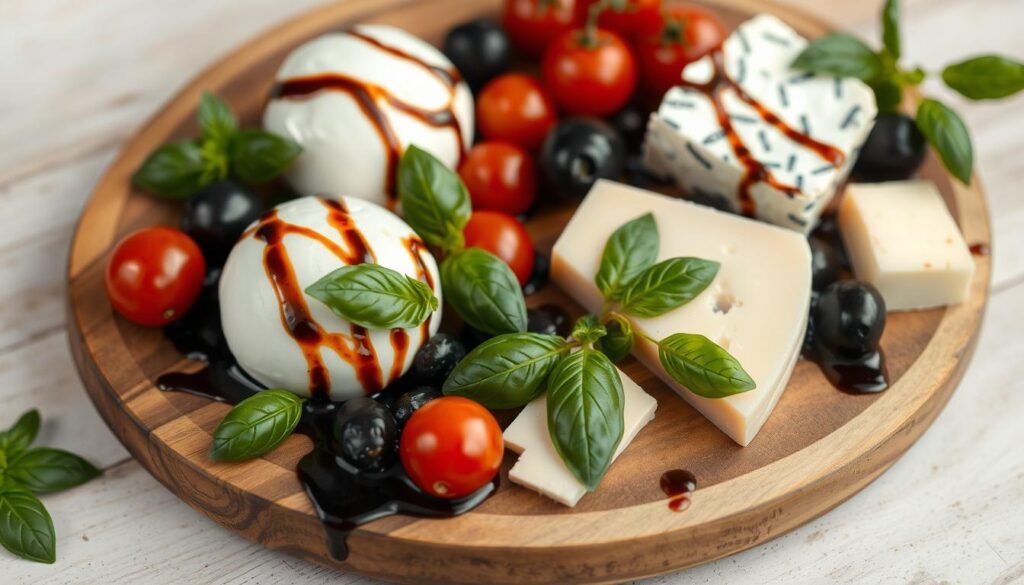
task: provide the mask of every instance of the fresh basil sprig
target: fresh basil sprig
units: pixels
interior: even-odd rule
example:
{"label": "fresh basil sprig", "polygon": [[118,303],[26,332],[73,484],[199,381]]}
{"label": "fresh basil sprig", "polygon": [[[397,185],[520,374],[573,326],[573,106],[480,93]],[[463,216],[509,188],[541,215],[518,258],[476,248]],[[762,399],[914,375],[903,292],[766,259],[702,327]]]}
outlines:
{"label": "fresh basil sprig", "polygon": [[527,324],[525,301],[518,281],[508,265],[489,252],[478,248],[466,248],[445,258],[440,267],[442,288],[449,305],[470,325],[485,334],[495,335],[525,331]]}
{"label": "fresh basil sprig", "polygon": [[661,364],[670,375],[693,393],[706,398],[721,398],[755,389],[755,384],[736,359],[725,350],[702,335],[679,333],[670,336],[658,342],[659,356]]}
{"label": "fresh basil sprig", "polygon": [[213,461],[241,461],[258,457],[271,451],[291,435],[301,419],[303,399],[287,390],[274,389],[262,391],[240,402],[232,408],[215,430],[209,456]]}
{"label": "fresh basil sprig", "polygon": [[595,348],[605,354],[613,363],[617,363],[628,357],[632,350],[635,338],[631,323],[624,316],[613,313],[605,324],[606,334],[595,342]]}
{"label": "fresh basil sprig", "polygon": [[[859,78],[873,88],[880,113],[896,113],[902,103],[905,88],[919,86],[929,75],[922,67],[902,68],[899,63],[902,53],[899,0],[887,0],[882,11],[882,49],[875,51],[856,38],[842,33],[829,34],[809,44],[792,64],[794,68],[824,75]],[[996,55],[982,55],[948,66],[941,71],[941,78],[949,88],[972,100],[990,100],[1006,98],[1024,89],[1024,63],[1008,57]],[[963,183],[970,184],[973,165],[973,147],[965,124],[955,112],[934,100],[924,100],[918,107],[916,121],[919,129],[939,155],[947,169]]]}
{"label": "fresh basil sprig", "polygon": [[659,250],[659,237],[657,225],[652,213],[648,213],[623,225],[614,232],[605,245],[602,260],[595,281],[599,289],[607,299],[618,300],[621,296],[623,286],[655,263]]}
{"label": "fresh basil sprig", "polygon": [[571,346],[561,337],[531,333],[513,333],[498,336],[486,341],[468,354],[456,367],[445,382],[442,389],[444,394],[469,398],[491,409],[500,410],[521,407],[543,393],[548,375]]}
{"label": "fresh basil sprig", "polygon": [[607,471],[624,433],[624,392],[618,371],[605,355],[591,348],[586,347],[562,359],[551,373],[547,397],[548,430],[557,452],[575,477],[590,491],[595,490]]}
{"label": "fresh basil sprig", "polygon": [[439,302],[425,283],[391,269],[375,264],[358,264],[337,269],[307,288],[305,292],[325,304],[337,315],[353,323],[371,329],[413,328],[422,324],[432,312],[438,308]]}
{"label": "fresh basil sprig", "polygon": [[247,183],[265,183],[287,170],[301,152],[301,147],[293,141],[262,130],[239,130],[237,118],[222,100],[208,92],[203,94],[197,113],[200,135],[199,140],[187,140],[168,143],[153,151],[132,176],[132,182],[136,187],[159,197],[173,199],[185,199],[207,184],[233,176]]}
{"label": "fresh basil sprig", "polygon": [[429,153],[413,145],[406,150],[399,163],[397,182],[399,200],[407,223],[430,245],[439,247],[449,253],[461,249],[464,241],[463,230],[471,216],[471,204],[468,191],[458,175]]}
{"label": "fresh basil sprig", "polygon": [[696,258],[673,258],[661,262],[638,274],[626,287],[622,297],[622,308],[627,314],[648,318],[660,316],[686,304],[706,289],[716,276],[720,266],[717,262]]}
{"label": "fresh basil sprig", "polygon": [[41,422],[38,411],[31,410],[20,417],[12,427],[0,433],[0,545],[13,554],[28,560],[50,564],[56,560],[56,536],[51,517],[37,495],[58,492],[78,486],[100,475],[101,471],[81,457],[59,449],[30,447],[38,434]]}

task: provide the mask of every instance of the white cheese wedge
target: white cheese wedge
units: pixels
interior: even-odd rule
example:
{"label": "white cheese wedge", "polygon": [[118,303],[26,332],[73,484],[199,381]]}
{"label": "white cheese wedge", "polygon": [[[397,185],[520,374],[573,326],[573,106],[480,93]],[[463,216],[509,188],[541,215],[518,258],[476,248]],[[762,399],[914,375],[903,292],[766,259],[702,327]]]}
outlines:
{"label": "white cheese wedge", "polygon": [[808,317],[811,286],[810,253],[806,239],[798,233],[684,201],[607,181],[598,182],[578,209],[553,249],[551,278],[591,313],[601,311],[603,299],[594,282],[606,241],[620,225],[650,211],[655,215],[660,235],[660,259],[694,256],[722,263],[714,282],[690,303],[657,318],[632,320],[634,327],[657,340],[679,332],[702,334],[729,351],[741,364],[756,383],[756,390],[720,399],[709,399],[697,396],[673,380],[661,366],[656,345],[638,339],[633,351],[636,357],[738,444],[747,446],[762,427],[787,384],[802,344]]}
{"label": "white cheese wedge", "polygon": [[871,283],[881,292],[889,311],[898,311],[932,308],[962,302],[967,298],[975,268],[974,259],[939,191],[930,181],[907,181],[878,184],[852,184],[847,188],[839,212],[841,232],[857,277]]}
{"label": "white cheese wedge", "polygon": [[[790,69],[791,63],[807,45],[807,41],[779,19],[765,13],[743,23],[724,42],[721,56],[725,74],[752,98],[791,129],[838,150],[844,157],[839,167],[824,159],[815,149],[790,137],[740,97],[732,87],[722,87],[722,104],[736,138],[778,183],[796,190],[794,194],[781,191],[763,181],[753,182],[749,189],[756,218],[807,234],[848,174],[858,152],[874,124],[877,110],[873,92],[860,80],[816,76]],[[646,166],[654,173],[674,180],[697,201],[724,209],[741,210],[741,185],[747,173],[721,123],[710,95],[692,87],[675,87],[666,94],[657,112],[652,115],[644,148]],[[683,73],[683,81],[703,85],[712,79],[715,63],[710,55],[688,66]]]}
{"label": "white cheese wedge", "polygon": [[[503,434],[507,447],[521,456],[509,472],[510,480],[542,494],[566,506],[574,507],[586,493],[586,489],[565,465],[555,449],[547,427],[546,396],[542,396],[528,404]],[[620,371],[625,400],[624,409],[624,435],[613,457],[613,461],[626,449],[642,428],[654,418],[657,402],[628,377]]]}

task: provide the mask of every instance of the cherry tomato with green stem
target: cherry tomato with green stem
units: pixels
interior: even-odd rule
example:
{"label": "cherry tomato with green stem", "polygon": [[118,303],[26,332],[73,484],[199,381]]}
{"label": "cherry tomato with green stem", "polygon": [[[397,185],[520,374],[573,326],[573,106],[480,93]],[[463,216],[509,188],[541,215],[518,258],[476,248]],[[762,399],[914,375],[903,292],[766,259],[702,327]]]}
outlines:
{"label": "cherry tomato with green stem", "polygon": [[585,29],[568,31],[552,41],[545,54],[542,64],[543,79],[559,107],[568,114],[600,117],[613,114],[625,106],[633,94],[637,83],[637,68],[634,56],[628,45],[616,33],[589,26]]}
{"label": "cherry tomato with green stem", "polygon": [[579,0],[577,4],[577,22],[585,23],[590,15],[590,11],[596,9],[602,10],[596,24],[601,28],[615,32],[628,40],[632,40],[647,35],[656,33],[661,25],[662,0]]}
{"label": "cherry tomato with green stem", "polygon": [[644,94],[653,101],[659,100],[669,89],[680,83],[683,69],[689,64],[702,58],[721,45],[728,33],[726,27],[714,12],[694,4],[675,4],[666,8],[662,25],[656,34],[648,35],[638,41],[636,45],[637,60],[639,64],[641,84]]}
{"label": "cherry tomato with green stem", "polygon": [[540,57],[552,39],[574,26],[577,13],[576,0],[505,0],[502,16],[503,27],[516,49],[524,55],[534,59]]}

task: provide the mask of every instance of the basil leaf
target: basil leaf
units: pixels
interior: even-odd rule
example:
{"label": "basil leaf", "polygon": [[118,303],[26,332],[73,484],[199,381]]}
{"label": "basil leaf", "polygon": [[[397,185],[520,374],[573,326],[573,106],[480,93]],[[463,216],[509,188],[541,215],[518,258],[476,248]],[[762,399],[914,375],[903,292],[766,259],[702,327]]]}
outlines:
{"label": "basil leaf", "polygon": [[1009,58],[996,55],[985,55],[972,58],[959,63],[947,66],[941,74],[946,85],[968,98],[974,100],[999,99],[1010,96],[1024,89],[1024,64]]}
{"label": "basil leaf", "polygon": [[28,448],[37,436],[42,422],[38,410],[32,409],[21,416],[10,429],[0,434],[0,451],[4,452],[9,461]]}
{"label": "basil leaf", "polygon": [[39,499],[26,489],[14,486],[5,486],[0,491],[0,544],[11,553],[28,560],[49,564],[55,563],[56,545],[55,532],[51,517]]}
{"label": "basil leaf", "polygon": [[624,433],[624,393],[618,371],[608,358],[595,350],[585,348],[561,359],[552,372],[548,383],[547,404],[548,430],[556,450],[574,476],[590,491],[596,489],[608,468]]}
{"label": "basil leaf", "polygon": [[451,251],[461,248],[464,240],[462,232],[471,215],[471,205],[468,191],[458,175],[429,153],[415,146],[410,146],[403,155],[399,163],[397,183],[399,197],[405,219],[426,243]]}
{"label": "basil leaf", "polygon": [[634,342],[634,335],[630,321],[619,315],[613,315],[610,321],[606,324],[607,334],[595,342],[595,348],[605,354],[613,363],[617,363],[624,359],[631,353]]}
{"label": "basil leaf", "polygon": [[9,479],[37,494],[52,493],[76,487],[100,475],[100,471],[90,463],[77,455],[62,450],[50,448],[38,448],[27,451],[10,461],[6,472]]}
{"label": "basil leaf", "polygon": [[239,461],[258,457],[271,451],[292,434],[301,417],[303,399],[284,389],[275,389],[260,392],[244,400],[233,407],[214,432],[213,441],[209,455],[213,461]]}
{"label": "basil leaf", "polygon": [[588,313],[576,321],[571,334],[572,338],[584,344],[589,344],[594,342],[604,336],[607,332],[604,326],[596,316]]}
{"label": "basil leaf", "polygon": [[883,42],[885,49],[893,59],[898,60],[901,56],[900,13],[900,5],[899,0],[887,0],[882,12]]}
{"label": "basil leaf", "polygon": [[664,339],[658,343],[660,362],[672,378],[695,394],[707,398],[720,398],[752,390],[757,386],[737,360],[724,349],[702,335],[679,333]]}
{"label": "basil leaf", "polygon": [[874,93],[879,113],[896,113],[903,101],[903,86],[890,76],[883,76],[868,83]]}
{"label": "basil leaf", "polygon": [[360,264],[340,268],[325,276],[304,291],[326,305],[337,315],[358,325],[371,329],[413,328],[420,325],[438,308],[439,302],[428,285],[399,272],[376,264]]}
{"label": "basil leaf", "polygon": [[720,263],[698,258],[674,258],[657,264],[637,276],[622,294],[622,310],[628,314],[640,317],[658,317],[687,303],[704,291],[711,283],[717,274]]}
{"label": "basil leaf", "polygon": [[973,165],[973,148],[967,127],[957,114],[940,102],[931,98],[926,98],[919,105],[916,116],[917,125],[927,140],[938,153],[948,171],[965,184],[970,184]]}
{"label": "basil leaf", "polygon": [[287,170],[302,151],[301,146],[291,140],[260,130],[243,130],[234,135],[230,147],[231,172],[242,181],[250,183],[265,183],[277,177]]}
{"label": "basil leaf", "polygon": [[525,405],[542,393],[549,374],[569,346],[564,339],[556,336],[533,333],[511,333],[489,339],[472,351],[457,365],[443,385],[442,391],[446,395],[462,396],[473,400],[490,409],[499,410],[515,408]]}
{"label": "basil leaf", "polygon": [[201,98],[197,116],[201,134],[204,140],[210,140],[222,144],[226,144],[239,127],[237,119],[227,104],[215,95],[205,91]]}
{"label": "basil leaf", "polygon": [[512,271],[503,261],[487,251],[477,248],[469,248],[448,256],[441,264],[441,276],[443,291],[449,304],[469,325],[486,334],[495,335],[525,331],[527,324],[525,303],[519,283]]}
{"label": "basil leaf", "polygon": [[204,166],[204,158],[200,146],[190,140],[165,144],[153,152],[135,172],[131,180],[133,185],[156,196],[173,199],[185,199],[203,186]]}
{"label": "basil leaf", "polygon": [[607,300],[619,300],[622,290],[635,276],[655,263],[659,250],[659,237],[657,225],[653,214],[648,213],[623,225],[612,234],[605,246],[599,270],[595,278],[595,282]]}
{"label": "basil leaf", "polygon": [[814,41],[805,48],[792,64],[793,68],[836,77],[853,77],[869,82],[883,73],[884,66],[880,57],[861,41],[849,35],[840,33],[833,33]]}

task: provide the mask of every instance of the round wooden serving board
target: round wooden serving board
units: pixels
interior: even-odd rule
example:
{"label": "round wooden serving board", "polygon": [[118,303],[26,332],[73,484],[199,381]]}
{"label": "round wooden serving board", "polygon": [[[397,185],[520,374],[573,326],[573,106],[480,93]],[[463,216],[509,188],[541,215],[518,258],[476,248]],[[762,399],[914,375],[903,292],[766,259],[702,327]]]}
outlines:
{"label": "round wooden serving board", "polygon": [[[139,328],[113,314],[104,290],[104,269],[110,247],[125,234],[142,226],[177,223],[178,205],[155,200],[131,189],[129,177],[152,149],[170,139],[195,135],[194,114],[201,91],[212,90],[226,99],[248,124],[256,125],[277,65],[291,48],[323,32],[359,22],[392,23],[437,44],[452,24],[497,10],[497,0],[345,0],[268,31],[200,75],[142,129],[100,181],[80,221],[70,254],[68,299],[71,346],[84,383],[105,421],[141,464],[182,499],[212,519],[250,539],[318,563],[408,583],[615,582],[672,571],[735,553],[776,537],[828,511],[878,477],[923,433],[950,397],[972,353],[987,297],[991,258],[979,256],[969,301],[947,309],[891,314],[883,343],[894,385],[881,395],[846,395],[832,388],[812,363],[801,361],[774,413],[749,448],[736,445],[634,361],[623,369],[660,401],[657,415],[612,467],[600,488],[571,510],[504,480],[498,493],[474,511],[455,519],[427,520],[401,516],[382,519],[359,528],[349,538],[350,555],[343,563],[330,557],[326,534],[297,478],[296,463],[312,447],[308,438],[297,435],[265,458],[241,464],[216,464],[206,458],[212,432],[229,407],[187,394],[160,392],[152,383],[163,371],[199,368],[175,351],[158,330]],[[953,183],[932,158],[922,173],[940,186],[969,244],[991,242],[986,206],[982,191]],[[815,37],[827,32],[823,24],[802,14],[753,0],[718,0],[712,3],[731,26],[758,12],[772,11],[806,36]],[[688,468],[699,480],[690,508],[682,512],[671,512],[659,487],[659,475],[672,468]],[[544,210],[528,224],[540,250],[549,250],[572,210]],[[553,286],[528,302],[557,302],[577,308]]]}

